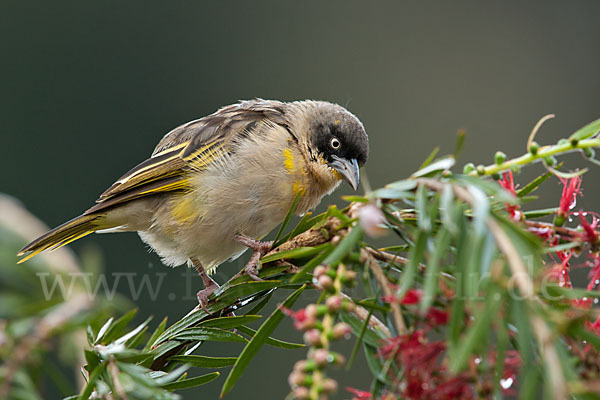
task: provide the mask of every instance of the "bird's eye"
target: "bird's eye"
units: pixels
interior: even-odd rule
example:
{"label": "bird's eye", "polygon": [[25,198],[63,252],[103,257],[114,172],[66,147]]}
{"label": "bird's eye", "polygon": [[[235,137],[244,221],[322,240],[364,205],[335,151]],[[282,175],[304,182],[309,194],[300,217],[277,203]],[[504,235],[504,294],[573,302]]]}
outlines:
{"label": "bird's eye", "polygon": [[330,142],[330,146],[335,150],[339,149],[341,145],[341,143],[336,137],[332,138]]}

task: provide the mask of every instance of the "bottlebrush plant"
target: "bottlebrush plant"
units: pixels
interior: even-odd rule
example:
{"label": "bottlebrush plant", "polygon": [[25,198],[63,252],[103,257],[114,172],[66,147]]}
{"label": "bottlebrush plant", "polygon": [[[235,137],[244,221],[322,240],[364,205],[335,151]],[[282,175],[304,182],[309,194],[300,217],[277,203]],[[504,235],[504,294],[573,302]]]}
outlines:
{"label": "bottlebrush plant", "polygon": [[[221,397],[229,392],[263,344],[287,348],[306,347],[305,355],[288,374],[289,399],[390,399],[567,398],[590,399],[600,397],[600,314],[596,304],[600,295],[600,215],[593,210],[577,209],[576,200],[582,194],[585,169],[566,168],[555,157],[578,151],[592,164],[598,164],[593,149],[600,146],[600,119],[555,144],[540,147],[534,140],[543,118],[530,135],[525,155],[510,160],[499,151],[490,166],[467,164],[460,173],[453,170],[456,155],[435,159],[435,151],[412,176],[359,196],[348,197],[349,205],[341,210],[333,207],[319,216],[305,215],[289,233],[285,233],[293,208],[281,228],[271,251],[261,259],[260,281],[253,281],[243,274],[231,278],[212,298],[207,313],[198,307],[167,328],[166,318],[151,335],[147,333],[149,320],[129,331],[125,330],[134,313],[100,323],[101,315],[92,315],[68,326],[72,332],[91,320],[83,370],[85,381],[76,398],[178,398],[177,391],[219,379],[219,372],[188,377],[196,368],[230,368],[221,384]],[[34,323],[27,329],[10,329],[20,321],[16,316],[3,325],[0,352],[6,361],[0,369],[0,397],[14,397],[25,392],[36,393],[39,374],[33,373],[39,357],[27,357],[22,350],[48,352],[47,337],[65,334],[57,325],[41,333]],[[328,374],[331,368],[344,368],[355,362],[359,350],[366,355],[365,373],[372,373],[371,387],[340,387]],[[535,192],[546,180],[559,180],[564,189],[554,208],[537,209]],[[200,344],[207,341],[239,342],[242,350],[237,357],[209,357],[201,354]],[[292,318],[296,328],[303,332],[304,345],[270,337],[283,318]],[[292,292],[269,316],[259,315],[275,290]],[[546,167],[534,181],[518,183],[521,168],[537,163]],[[571,278],[574,265],[589,269],[588,282],[576,288]],[[320,294],[318,302],[301,308],[294,306],[296,300],[312,289]],[[396,243],[383,249],[373,246],[374,238],[386,235]],[[335,343],[341,340],[354,340],[351,354],[341,354]],[[258,322],[257,330],[246,326]]]}

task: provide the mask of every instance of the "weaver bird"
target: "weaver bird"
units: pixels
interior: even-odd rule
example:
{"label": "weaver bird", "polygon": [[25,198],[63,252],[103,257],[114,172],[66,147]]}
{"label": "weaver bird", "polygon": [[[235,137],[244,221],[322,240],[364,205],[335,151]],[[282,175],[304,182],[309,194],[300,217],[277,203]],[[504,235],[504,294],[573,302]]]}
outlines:
{"label": "weaver bird", "polygon": [[271,243],[258,241],[283,221],[294,201],[299,196],[296,213],[302,214],[314,207],[344,179],[356,190],[359,182],[359,169],[367,160],[369,147],[365,129],[357,117],[339,105],[320,101],[281,102],[256,99],[224,107],[213,114],[184,124],[167,133],[158,144],[150,157],[126,173],[102,194],[93,206],[79,216],[53,229],[24,247],[19,253],[22,262],[47,249],[56,249],[91,233],[137,231],[143,241],[153,249],[167,266],[187,264],[196,268],[203,280],[205,289],[198,292],[199,304],[206,310],[207,299],[219,286],[207,275],[225,260],[238,258],[248,247],[254,251],[244,271],[254,279],[258,279],[258,259],[270,248]]}

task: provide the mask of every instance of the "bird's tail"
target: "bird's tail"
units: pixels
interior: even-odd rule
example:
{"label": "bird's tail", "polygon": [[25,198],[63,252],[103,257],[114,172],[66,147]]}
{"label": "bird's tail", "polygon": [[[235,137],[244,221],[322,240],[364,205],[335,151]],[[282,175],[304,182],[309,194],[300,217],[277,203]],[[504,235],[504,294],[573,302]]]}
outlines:
{"label": "bird's tail", "polygon": [[27,260],[43,251],[48,249],[53,250],[61,247],[98,230],[106,228],[102,223],[104,216],[91,214],[83,214],[51,230],[38,238],[34,240],[19,251],[18,256],[26,256],[16,263],[21,263]]}

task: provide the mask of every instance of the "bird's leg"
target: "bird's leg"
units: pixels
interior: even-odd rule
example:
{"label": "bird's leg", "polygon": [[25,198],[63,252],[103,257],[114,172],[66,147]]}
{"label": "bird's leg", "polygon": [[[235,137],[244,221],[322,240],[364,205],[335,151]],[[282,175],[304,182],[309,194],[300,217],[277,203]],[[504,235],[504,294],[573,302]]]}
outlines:
{"label": "bird's leg", "polygon": [[273,241],[260,241],[237,233],[234,237],[236,241],[237,241],[252,250],[253,252],[248,263],[246,264],[245,269],[245,273],[254,280],[259,281],[263,280],[258,276],[258,263],[260,259],[265,253],[269,251],[273,244]]}
{"label": "bird's leg", "polygon": [[204,288],[197,293],[197,297],[200,305],[205,312],[209,314],[207,307],[209,301],[209,297],[220,287],[207,273],[202,265],[198,259],[193,258],[191,261],[193,265],[203,280]]}

